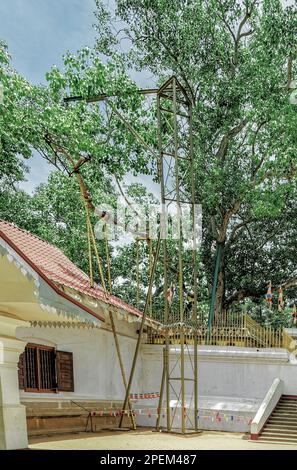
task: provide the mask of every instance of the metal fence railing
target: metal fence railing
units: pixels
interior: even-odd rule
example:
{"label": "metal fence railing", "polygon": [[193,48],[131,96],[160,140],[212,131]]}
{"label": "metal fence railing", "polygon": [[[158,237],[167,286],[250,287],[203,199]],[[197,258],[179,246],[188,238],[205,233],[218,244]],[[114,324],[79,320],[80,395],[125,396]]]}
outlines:
{"label": "metal fence railing", "polygon": [[169,325],[156,331],[152,330],[148,331],[148,338],[147,342],[150,344],[165,344],[166,333],[168,336],[169,344],[179,344],[181,334],[184,334],[186,344],[194,344],[194,336],[197,335],[197,342],[201,345],[210,345],[264,348],[284,348],[290,351],[295,348],[293,339],[283,328],[275,329],[270,326],[261,326],[247,314],[233,315],[227,314],[215,320],[210,330],[207,325],[198,323],[194,328],[175,324]]}

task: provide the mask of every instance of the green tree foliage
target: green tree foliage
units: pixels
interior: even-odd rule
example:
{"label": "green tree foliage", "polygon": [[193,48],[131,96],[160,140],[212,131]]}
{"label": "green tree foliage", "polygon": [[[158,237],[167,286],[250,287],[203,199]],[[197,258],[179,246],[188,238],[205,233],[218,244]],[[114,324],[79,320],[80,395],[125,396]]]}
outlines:
{"label": "green tree foliage", "polygon": [[[223,247],[217,294],[217,309],[228,308],[234,300],[238,301],[246,296],[262,297],[267,281],[272,277],[277,283],[286,281],[297,272],[296,259],[290,250],[291,243],[285,235],[284,226],[289,224],[293,232],[294,210],[296,203],[296,131],[297,119],[296,108],[290,102],[290,85],[296,74],[296,61],[297,21],[296,6],[285,6],[278,0],[211,0],[174,1],[117,0],[117,16],[128,25],[125,32],[132,44],[128,59],[140,69],[149,69],[160,81],[174,73],[185,87],[194,106],[195,170],[197,200],[203,205],[204,231],[202,258],[210,292],[216,245],[220,243]],[[276,236],[272,230],[279,225],[280,231]],[[255,251],[254,238],[260,239]]]}
{"label": "green tree foliage", "polygon": [[[148,116],[141,107],[142,98],[135,92],[135,85],[128,77],[120,58],[116,56],[106,64],[89,48],[81,49],[76,55],[68,53],[64,57],[64,66],[62,70],[55,67],[47,74],[48,87],[44,88],[36,88],[32,110],[35,119],[34,128],[35,133],[32,139],[32,144],[42,156],[61,169],[71,172],[72,168],[71,160],[75,163],[81,159],[91,161],[91,165],[97,168],[98,176],[104,173],[123,175],[132,169],[136,172],[147,172],[147,157],[146,152],[127,130],[124,123],[117,116],[114,109],[124,112],[128,119],[134,121],[136,127],[141,126],[144,131],[148,125]],[[101,94],[109,95],[118,97],[108,101],[89,104],[83,99]],[[64,103],[64,98],[69,96],[80,97],[81,101]]]}
{"label": "green tree foliage", "polygon": [[[4,104],[0,105],[0,205],[1,217],[12,220],[62,248],[70,258],[87,271],[85,220],[73,167],[76,162],[85,163],[80,168],[96,204],[103,201],[113,204],[117,191],[111,179],[111,174],[122,178],[128,171],[136,175],[154,172],[155,167],[147,148],[137,140],[117,114],[118,109],[140,134],[149,146],[156,147],[156,121],[153,108],[146,105],[128,74],[128,68],[148,69],[160,84],[174,73],[186,89],[194,108],[194,168],[196,179],[196,199],[203,207],[203,244],[199,259],[200,302],[204,309],[211,291],[216,248],[220,243],[223,248],[216,303],[218,310],[229,308],[249,297],[254,299],[263,298],[268,280],[272,280],[274,286],[284,284],[291,299],[296,298],[296,132],[297,120],[296,107],[290,102],[291,84],[296,77],[296,7],[283,5],[280,0],[182,0],[116,0],[116,16],[126,28],[122,36],[130,38],[131,50],[126,54],[117,53],[119,36],[115,33],[113,19],[100,0],[96,0],[97,40],[95,51],[85,47],[75,55],[66,53],[62,69],[52,68],[47,75],[47,87],[33,87],[12,69],[5,44],[0,43],[0,80],[4,85]],[[37,190],[33,197],[15,189],[15,184],[24,178],[24,159],[29,157],[34,149],[63,173],[53,173],[48,182]],[[113,270],[116,291],[135,305],[135,245],[114,249]],[[147,282],[148,264],[147,251],[143,245],[141,256],[142,303]],[[88,103],[84,100],[65,103],[64,98],[68,96],[92,97],[99,94],[110,96],[105,102]],[[156,302],[160,301],[162,289],[162,267],[157,270],[155,289]],[[139,188],[130,188],[130,198],[146,203],[148,196]],[[171,283],[176,279],[173,247],[169,244],[170,265],[169,275]],[[191,274],[186,258],[185,282],[190,284]],[[108,57],[108,61],[102,61],[102,54]]]}
{"label": "green tree foliage", "polygon": [[[140,132],[144,132],[149,125],[150,113],[142,110],[142,98],[135,92],[135,85],[128,77],[120,58],[115,56],[114,61],[104,65],[96,53],[87,48],[80,51],[76,55],[66,54],[64,58],[64,69],[60,70],[54,67],[47,75],[48,85],[44,87],[32,86],[18,75],[11,67],[6,46],[1,43],[0,80],[4,87],[4,102],[0,107],[0,136],[1,140],[0,167],[0,210],[1,218],[13,222],[61,248],[64,252],[87,273],[89,269],[85,212],[76,176],[72,167],[79,161],[88,162],[79,169],[90,192],[94,206],[104,203],[114,205],[116,192],[110,176],[116,174],[119,179],[129,171],[135,174],[139,172],[149,173],[146,150],[132,137],[123,123],[112,109],[121,110]],[[26,168],[23,162],[32,155],[32,152],[37,152],[58,170],[51,173],[48,182],[38,187],[32,197],[18,188],[17,183],[24,180]],[[86,97],[104,93],[116,97],[107,105],[103,103],[88,104],[84,101],[66,104],[63,99],[69,95]],[[99,242],[103,263],[106,264],[103,242]],[[93,223],[97,223],[97,218],[92,216]],[[120,276],[116,271],[114,277]],[[95,279],[99,281],[98,272]]]}
{"label": "green tree foliage", "polygon": [[29,83],[25,80],[11,67],[10,60],[6,44],[0,40],[0,80],[3,90],[3,101],[0,105],[0,183],[1,189],[8,186],[10,187],[15,183],[23,179],[25,169],[24,162],[19,156],[27,158],[31,155],[31,150],[28,141],[28,136],[23,130],[23,123],[27,118],[26,111],[23,106],[24,100],[29,95],[32,88]]}

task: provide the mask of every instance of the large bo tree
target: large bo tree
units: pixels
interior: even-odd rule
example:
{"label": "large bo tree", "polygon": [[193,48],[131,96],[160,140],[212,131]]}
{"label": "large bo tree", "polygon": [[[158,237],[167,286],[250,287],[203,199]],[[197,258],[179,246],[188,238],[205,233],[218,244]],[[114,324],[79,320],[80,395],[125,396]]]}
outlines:
{"label": "large bo tree", "polygon": [[[117,0],[116,15],[128,25],[124,33],[130,38],[132,47],[126,58],[140,69],[148,69],[161,81],[170,74],[175,74],[187,90],[194,107],[195,166],[197,202],[202,203],[204,224],[202,258],[210,291],[211,291],[215,258],[220,245],[221,254],[216,301],[217,312],[248,296],[257,297],[264,295],[267,281],[271,279],[275,285],[290,281],[297,269],[294,253],[296,234],[294,223],[296,216],[296,177],[297,109],[290,101],[290,87],[296,72],[297,18],[296,7],[283,5],[280,0],[171,0]],[[111,33],[105,27],[99,38],[99,44],[107,44]],[[102,20],[102,3],[98,0],[98,17]]]}

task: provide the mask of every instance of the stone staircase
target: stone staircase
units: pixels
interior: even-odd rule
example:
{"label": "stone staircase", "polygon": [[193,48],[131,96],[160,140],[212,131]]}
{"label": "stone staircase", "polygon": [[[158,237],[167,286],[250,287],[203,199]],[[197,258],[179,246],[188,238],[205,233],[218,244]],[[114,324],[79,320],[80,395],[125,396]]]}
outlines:
{"label": "stone staircase", "polygon": [[297,446],[297,397],[282,395],[282,396],[273,412],[266,423],[259,437],[259,441],[272,442],[280,442],[296,444]]}

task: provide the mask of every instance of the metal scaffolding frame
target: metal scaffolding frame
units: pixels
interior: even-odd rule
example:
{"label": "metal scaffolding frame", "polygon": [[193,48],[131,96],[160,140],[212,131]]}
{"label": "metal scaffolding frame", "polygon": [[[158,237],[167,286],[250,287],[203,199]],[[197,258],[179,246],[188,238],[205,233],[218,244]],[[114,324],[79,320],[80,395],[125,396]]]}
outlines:
{"label": "metal scaffolding frame", "polygon": [[[164,389],[166,397],[166,431],[178,430],[173,428],[176,412],[180,407],[181,421],[180,431],[186,434],[188,422],[196,432],[198,428],[198,364],[196,327],[197,321],[197,267],[195,237],[195,186],[193,162],[192,105],[185,90],[174,75],[157,92],[158,141],[159,153],[158,167],[161,187],[162,211],[162,230],[164,282],[164,310],[165,344],[163,359],[163,371],[161,383],[156,430],[160,429]],[[167,239],[169,206],[174,203],[178,218],[178,239],[176,245],[178,264],[178,284],[177,288],[178,306],[177,312],[173,313],[167,300],[168,284],[168,264]],[[191,210],[193,239],[192,244],[192,288],[193,302],[191,318],[187,318],[184,297],[184,278],[183,274],[184,264],[183,260],[184,242],[182,222],[183,222],[183,204],[190,205]],[[172,368],[170,357],[170,337],[169,333],[172,328],[180,335],[180,341],[178,357]],[[189,417],[190,406],[187,410],[185,393],[187,382],[192,382],[193,386],[194,406],[194,423]],[[191,360],[191,353],[185,341],[185,332],[190,326],[194,333],[194,361]],[[187,356],[191,365],[193,377],[186,377],[185,368]],[[181,375],[175,376],[178,363]],[[171,401],[172,391],[175,396],[175,406]],[[179,391],[175,392],[178,385]]]}
{"label": "metal scaffolding frame", "polygon": [[[166,428],[168,432],[173,431],[174,418],[179,407],[181,411],[181,424],[180,431],[184,434],[187,430],[187,423],[191,422],[191,427],[198,431],[198,365],[197,342],[197,271],[196,248],[194,236],[196,224],[195,215],[195,187],[193,158],[192,104],[185,89],[173,75],[165,84],[158,89],[138,90],[139,94],[157,94],[158,135],[158,153],[148,145],[131,124],[116,108],[109,98],[113,97],[103,94],[86,98],[79,96],[64,98],[66,103],[73,101],[85,101],[89,103],[100,101],[105,101],[136,139],[157,159],[159,176],[161,188],[162,210],[160,228],[152,264],[147,295],[128,381],[124,377],[125,395],[119,427],[122,426],[124,413],[129,407],[129,398],[140,348],[145,321],[150,307],[150,301],[156,268],[162,248],[163,252],[164,282],[164,309],[165,347],[163,353],[163,370],[161,384],[158,415],[156,428],[160,430],[160,421],[164,391],[166,388]],[[184,244],[182,224],[179,225],[179,235],[177,243],[178,269],[178,287],[177,291],[178,303],[178,310],[173,316],[166,299],[168,287],[168,273],[167,244],[166,237],[168,208],[175,202],[178,213],[182,215],[182,204],[190,204],[193,236],[192,257],[192,294],[193,298],[191,318],[187,318],[184,299],[183,258]],[[171,370],[170,365],[170,330],[172,326],[180,336],[180,351],[178,360]],[[192,422],[186,409],[185,392],[185,385],[189,382],[193,383],[194,411],[194,422]],[[194,334],[194,361],[192,361],[190,352],[185,339],[185,333],[189,327]],[[185,370],[186,354],[191,364],[193,374],[191,378],[185,376]],[[177,398],[173,413],[173,419],[171,419],[171,393],[172,389]],[[180,366],[180,376],[176,377],[172,374],[176,370],[177,362]],[[179,383],[179,391],[177,394],[172,383]]]}

